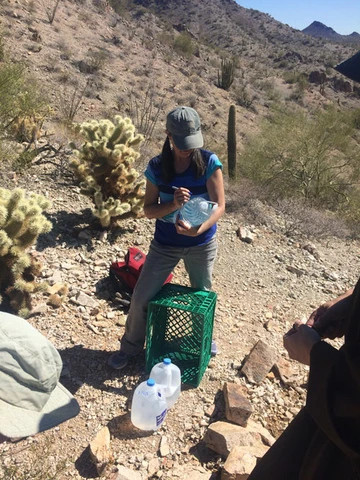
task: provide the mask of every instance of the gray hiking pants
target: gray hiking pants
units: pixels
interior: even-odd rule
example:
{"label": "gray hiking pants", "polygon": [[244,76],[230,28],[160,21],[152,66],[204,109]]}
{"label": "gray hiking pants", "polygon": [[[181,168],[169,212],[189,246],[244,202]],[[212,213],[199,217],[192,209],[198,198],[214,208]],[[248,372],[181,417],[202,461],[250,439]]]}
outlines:
{"label": "gray hiking pants", "polygon": [[125,327],[125,332],[121,340],[121,351],[131,356],[136,355],[141,352],[144,346],[146,331],[147,309],[148,302],[156,295],[169,275],[181,259],[184,261],[185,267],[189,276],[191,287],[199,289],[210,290],[212,283],[212,273],[217,251],[217,243],[214,236],[208,243],[204,245],[185,248],[165,246],[160,244],[154,240],[151,243],[147,257],[132,296],[130,308]]}

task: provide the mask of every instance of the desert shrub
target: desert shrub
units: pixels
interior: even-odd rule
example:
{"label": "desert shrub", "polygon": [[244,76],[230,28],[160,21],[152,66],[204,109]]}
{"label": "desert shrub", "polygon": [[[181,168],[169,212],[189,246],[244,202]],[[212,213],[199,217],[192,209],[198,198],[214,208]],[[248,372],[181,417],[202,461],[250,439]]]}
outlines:
{"label": "desert shrub", "polygon": [[280,60],[277,64],[277,67],[280,68],[284,69],[288,68],[289,64],[289,62],[285,59]]}
{"label": "desert shrub", "polygon": [[190,57],[194,54],[195,50],[195,46],[196,47],[191,38],[190,35],[185,32],[178,34],[174,40],[173,47],[176,52],[181,55],[183,55],[186,57]]}
{"label": "desert shrub", "polygon": [[6,56],[6,48],[4,36],[3,32],[0,28],[0,62],[2,62],[5,60]]}
{"label": "desert shrub", "polygon": [[300,72],[293,70],[295,71],[288,71],[284,72],[283,77],[284,81],[289,84],[297,84],[303,88],[305,89],[308,85],[308,79],[306,74],[302,72]]}
{"label": "desert shrub", "polygon": [[312,206],[323,206],[334,210],[338,209],[340,204],[347,203],[352,186],[360,179],[359,153],[359,144],[352,138],[354,131],[353,123],[348,112],[342,113],[333,109],[325,111],[316,111],[312,116],[300,110],[278,111],[269,119],[264,120],[261,127],[261,131],[247,142],[241,159],[242,173],[259,184],[269,187],[273,197],[299,197],[304,199]]}
{"label": "desert shrub", "polygon": [[289,96],[289,100],[297,102],[300,105],[302,105],[306,89],[307,89],[309,84],[308,79],[306,74],[295,71],[291,72],[286,72],[283,76],[284,80],[288,83],[294,85],[294,88]]}
{"label": "desert shrub", "polygon": [[360,108],[356,109],[351,112],[351,117],[352,123],[354,127],[356,130],[360,130]]}
{"label": "desert shrub", "polygon": [[6,167],[16,160],[18,153],[17,153],[15,148],[14,147],[14,142],[5,140],[1,140],[0,143],[0,163],[2,167]]}
{"label": "desert shrub", "polygon": [[250,94],[246,83],[241,83],[234,89],[234,93],[236,101],[237,104],[249,110],[255,111],[254,105],[253,105],[256,98],[256,96],[252,94]]}
{"label": "desert shrub", "polygon": [[288,198],[277,201],[274,205],[276,212],[282,217],[282,233],[288,236],[295,236],[304,235],[309,238],[326,238],[335,237],[344,239],[351,236],[351,231],[344,219],[336,215],[332,212],[326,211],[309,206],[303,201],[299,199],[294,199]]}
{"label": "desert shrub", "polygon": [[33,253],[29,253],[29,249],[35,245],[39,235],[51,231],[52,225],[42,213],[51,205],[43,196],[34,194],[27,195],[23,189],[16,189],[12,191],[1,188],[0,193],[0,303],[3,309],[9,304],[12,309],[21,316],[27,316],[32,307],[31,300],[32,294],[47,288],[46,284],[37,282],[36,278],[40,276],[41,265]]}
{"label": "desert shrub", "polygon": [[291,93],[288,98],[291,101],[293,101],[299,104],[299,105],[303,105],[303,103],[305,91],[300,88],[297,86]]}
{"label": "desert shrub", "polygon": [[139,174],[133,165],[140,155],[135,149],[145,138],[140,134],[135,133],[135,128],[130,118],[123,118],[119,115],[115,117],[114,123],[106,119],[98,121],[94,120],[78,125],[76,130],[85,138],[85,142],[77,150],[73,144],[73,156],[70,166],[81,181],[80,185],[81,193],[92,198],[95,204],[93,215],[98,218],[103,228],[110,228],[116,225],[119,218],[139,215],[142,210],[144,193],[143,189],[145,181],[138,181]]}
{"label": "desert shrub", "polygon": [[138,6],[133,12],[133,17],[138,20],[142,18],[148,12],[147,8],[142,6]]}
{"label": "desert shrub", "polygon": [[161,45],[166,46],[172,46],[174,43],[174,38],[173,34],[166,30],[162,30],[157,36],[157,40]]}
{"label": "desert shrub", "polygon": [[61,116],[61,120],[66,124],[71,124],[79,110],[84,97],[90,84],[89,79],[82,86],[78,84],[71,86],[66,86],[58,92],[57,96],[59,109]]}
{"label": "desert shrub", "polygon": [[101,71],[104,67],[109,58],[109,53],[105,50],[101,48],[96,48],[98,49],[89,49],[87,53],[86,60],[87,69],[87,73],[95,73]]}
{"label": "desert shrub", "polygon": [[24,137],[27,133],[24,129],[24,125],[30,125],[40,126],[50,112],[46,97],[34,79],[26,77],[24,65],[17,63],[5,62],[0,65],[0,95],[1,99],[0,106],[0,136],[12,135],[21,141],[30,140]]}
{"label": "desert shrub", "polygon": [[[129,96],[128,109],[129,116],[133,119],[134,124],[137,129],[145,138],[144,147],[149,142],[152,137],[154,130],[159,118],[159,116],[162,111],[164,105],[165,97],[159,95],[158,90],[154,84],[150,83],[145,90],[145,94],[137,97],[134,90],[131,91]],[[123,105],[119,102],[118,107],[121,112]]]}
{"label": "desert shrub", "polygon": [[112,7],[116,13],[124,17],[128,17],[129,11],[131,1],[129,0],[109,0],[109,2]]}

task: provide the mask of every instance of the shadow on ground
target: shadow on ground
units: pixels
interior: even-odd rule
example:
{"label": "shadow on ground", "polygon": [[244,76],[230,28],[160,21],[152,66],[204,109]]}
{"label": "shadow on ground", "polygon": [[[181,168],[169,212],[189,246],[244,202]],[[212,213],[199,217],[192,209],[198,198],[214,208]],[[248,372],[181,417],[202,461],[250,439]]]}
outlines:
{"label": "shadow on ground", "polygon": [[[126,383],[127,377],[139,377],[138,383],[144,380],[148,377],[145,371],[145,355],[141,354],[134,358],[124,370],[117,371],[112,369],[107,365],[107,361],[111,353],[106,351],[84,348],[83,345],[76,345],[59,351],[64,366],[61,378],[61,383],[74,395],[83,384],[91,385],[93,388],[112,393],[119,394],[129,397],[129,389]],[[106,383],[113,380],[120,380],[120,387],[114,387]],[[123,385],[121,382],[122,376],[125,381]]]}
{"label": "shadow on ground", "polygon": [[[50,247],[55,247],[60,244],[65,244],[70,247],[78,248],[84,245],[86,246],[88,250],[92,250],[92,237],[86,238],[79,238],[80,231],[91,227],[88,227],[94,219],[90,207],[78,213],[70,212],[62,210],[50,214],[45,212],[44,211],[44,216],[51,222],[53,226],[50,232],[45,235],[40,235],[37,244],[37,250],[42,251]],[[92,235],[96,238],[98,231],[94,231]]]}

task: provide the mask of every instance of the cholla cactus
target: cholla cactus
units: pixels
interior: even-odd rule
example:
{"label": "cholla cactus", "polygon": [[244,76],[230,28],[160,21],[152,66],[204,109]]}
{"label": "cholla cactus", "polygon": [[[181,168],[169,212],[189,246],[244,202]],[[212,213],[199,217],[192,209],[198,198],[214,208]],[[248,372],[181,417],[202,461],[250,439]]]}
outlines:
{"label": "cholla cactus", "polygon": [[113,123],[109,120],[92,121],[83,123],[78,126],[78,131],[85,136],[86,140],[79,150],[74,150],[74,157],[70,164],[82,182],[80,186],[82,193],[93,198],[95,205],[92,213],[100,220],[102,227],[112,227],[120,217],[129,216],[136,216],[142,211],[145,181],[137,181],[139,174],[132,166],[135,160],[141,155],[133,149],[145,139],[142,135],[135,133],[135,128],[130,119],[116,116]]}
{"label": "cholla cactus", "polygon": [[16,189],[12,191],[0,188],[0,293],[5,296],[0,298],[0,303],[8,299],[12,308],[22,316],[27,316],[31,308],[31,294],[48,288],[46,284],[35,282],[41,271],[41,263],[26,251],[35,244],[39,235],[51,231],[52,225],[42,213],[44,209],[48,208],[50,204],[42,195],[31,194],[26,198],[24,189]]}

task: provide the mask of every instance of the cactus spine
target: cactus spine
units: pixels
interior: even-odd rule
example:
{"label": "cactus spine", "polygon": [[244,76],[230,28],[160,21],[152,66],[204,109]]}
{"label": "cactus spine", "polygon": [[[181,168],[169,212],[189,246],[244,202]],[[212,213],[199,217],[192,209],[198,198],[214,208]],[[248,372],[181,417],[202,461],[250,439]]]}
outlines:
{"label": "cactus spine", "polygon": [[228,122],[228,134],[227,138],[228,154],[228,171],[230,179],[236,179],[236,169],[237,171],[236,164],[236,112],[235,105],[230,105],[229,111]]}
{"label": "cactus spine", "polygon": [[83,194],[92,197],[95,205],[93,212],[94,216],[98,218],[102,227],[108,228],[116,224],[118,219],[125,216],[138,216],[142,210],[143,204],[145,180],[137,181],[139,174],[132,165],[141,155],[134,149],[145,139],[142,135],[136,134],[131,119],[118,116],[114,118],[114,123],[106,119],[98,121],[93,120],[78,125],[77,130],[85,137],[85,141],[79,150],[72,151],[74,155],[70,164],[81,181],[80,187]]}
{"label": "cactus spine", "polygon": [[51,231],[52,225],[41,212],[51,205],[42,195],[30,194],[27,198],[23,189],[8,190],[0,187],[0,295],[0,304],[7,300],[12,308],[20,315],[26,317],[31,310],[31,294],[46,290],[47,284],[36,282],[36,278],[41,274],[41,264],[35,257],[27,252],[28,248],[35,244],[39,235]]}

